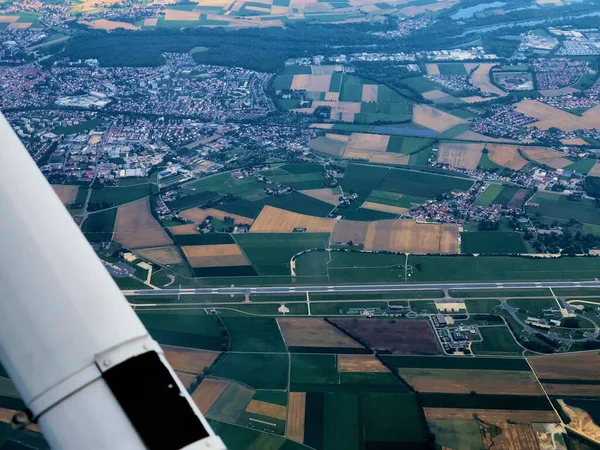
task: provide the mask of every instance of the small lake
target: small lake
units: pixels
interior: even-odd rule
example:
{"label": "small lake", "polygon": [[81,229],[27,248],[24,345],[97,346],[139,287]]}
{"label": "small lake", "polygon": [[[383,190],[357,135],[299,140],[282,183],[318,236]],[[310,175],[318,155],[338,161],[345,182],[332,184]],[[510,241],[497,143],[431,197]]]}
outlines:
{"label": "small lake", "polygon": [[462,19],[468,19],[473,17],[475,13],[488,9],[501,7],[505,5],[506,3],[498,1],[491,3],[485,3],[470,7],[460,9],[450,17],[455,20]]}

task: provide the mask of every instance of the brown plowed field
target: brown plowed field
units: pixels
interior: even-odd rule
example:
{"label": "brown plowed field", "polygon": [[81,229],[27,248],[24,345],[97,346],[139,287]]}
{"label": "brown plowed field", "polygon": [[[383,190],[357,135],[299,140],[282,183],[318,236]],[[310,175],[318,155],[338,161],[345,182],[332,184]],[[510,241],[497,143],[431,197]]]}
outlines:
{"label": "brown plowed field", "polygon": [[526,190],[522,189],[518,191],[517,192],[509,202],[507,206],[517,208],[522,208],[527,200],[530,193]]}
{"label": "brown plowed field", "polygon": [[205,368],[210,366],[215,360],[219,353],[214,351],[189,349],[190,348],[163,345],[164,355],[174,370],[196,374],[200,374]]}
{"label": "brown plowed field", "polygon": [[229,384],[229,381],[211,378],[205,378],[195,390],[192,394],[192,398],[196,403],[201,412],[205,415],[211,407],[226,389]]}
{"label": "brown plowed field", "polygon": [[543,383],[543,386],[548,395],[557,396],[581,396],[600,397],[600,385],[588,385],[566,384],[561,384]]}
{"label": "brown plowed field", "polygon": [[170,227],[169,226],[169,231],[174,235],[176,235],[200,234],[200,233],[197,228],[198,228],[198,224],[194,223],[192,224],[188,224]]}
{"label": "brown plowed field", "polygon": [[286,437],[297,442],[304,443],[305,407],[306,409],[306,392],[290,392],[288,399],[288,408],[286,428]]}
{"label": "brown plowed field", "polygon": [[440,163],[448,164],[456,168],[461,168],[469,170],[475,170],[477,167],[485,144],[479,143],[442,143],[439,149],[437,158]]}
{"label": "brown plowed field", "polygon": [[520,149],[528,158],[556,169],[561,169],[573,163],[572,161],[564,158],[565,154],[546,147],[539,147],[537,146],[533,147],[527,146]]}
{"label": "brown plowed field", "polygon": [[458,238],[458,227],[454,224],[420,224],[412,220],[383,220],[369,223],[364,245],[365,251],[382,251],[405,252],[421,254],[434,253],[459,253]]}
{"label": "brown plowed field", "polygon": [[250,233],[259,233],[294,232],[294,229],[303,228],[308,232],[332,232],[336,223],[336,219],[329,219],[305,215],[266,205],[262,210],[260,214],[250,229]]}
{"label": "brown plowed field", "polygon": [[362,355],[340,354],[338,357],[338,372],[371,373],[387,373],[390,371],[373,355]]}
{"label": "brown plowed field", "polygon": [[528,361],[532,367],[538,378],[547,379],[567,379],[590,380],[597,380],[600,373],[600,355],[597,353],[582,353],[580,354],[566,354],[546,356],[532,357],[528,358]]}
{"label": "brown plowed field", "polygon": [[323,320],[314,318],[278,318],[277,320],[285,341],[288,346],[310,347],[331,347],[354,348],[361,348],[362,346],[339,330]]}
{"label": "brown plowed field", "polygon": [[364,244],[367,232],[369,226],[369,222],[363,222],[344,220],[340,220],[335,226],[332,234],[331,241],[337,243],[345,243],[351,241],[356,244]]}
{"label": "brown plowed field", "polygon": [[428,128],[439,132],[444,131],[456,125],[467,123],[467,121],[439,110],[433,108],[429,106],[420,104],[415,104],[413,111],[413,122]]}
{"label": "brown plowed field", "polygon": [[68,205],[73,204],[76,198],[78,191],[78,186],[66,185],[52,185],[52,187],[59,198],[64,205]]}
{"label": "brown plowed field", "polygon": [[175,245],[172,246],[144,248],[136,249],[135,253],[140,256],[156,264],[165,265],[180,264],[184,262],[183,258]]}
{"label": "brown plowed field", "polygon": [[495,421],[500,420],[505,421],[509,420],[520,423],[548,423],[559,422],[558,418],[554,412],[550,411],[509,410],[448,408],[435,408],[425,407],[424,412],[427,419],[472,419],[474,414],[486,421]]}
{"label": "brown plowed field", "polygon": [[240,248],[235,244],[220,244],[216,245],[183,246],[182,249],[191,266],[195,268],[200,267],[242,266],[250,264]]}
{"label": "brown plowed field", "polygon": [[252,400],[247,406],[245,411],[251,413],[274,418],[282,420],[286,420],[287,412],[287,407],[279,405],[256,400]]}
{"label": "brown plowed field", "polygon": [[158,247],[162,246],[173,245],[172,241],[155,218],[151,215],[149,199],[145,198],[123,205],[119,206],[115,222],[114,229],[113,240],[128,248]]}
{"label": "brown plowed field", "polygon": [[588,174],[589,176],[600,177],[600,163],[598,162],[596,162],[596,163]]}
{"label": "brown plowed field", "polygon": [[192,374],[184,372],[175,371],[178,377],[182,383],[188,391],[190,387],[196,380],[198,376],[197,374]]}
{"label": "brown plowed field", "polygon": [[463,393],[467,394],[473,391],[482,394],[528,395],[543,395],[543,392],[532,373],[527,371],[477,370],[443,369],[411,368],[398,368],[400,375],[417,390],[423,392],[454,393]]}
{"label": "brown plowed field", "polygon": [[373,349],[386,349],[397,355],[433,355],[441,353],[439,345],[428,320],[400,320],[357,318],[336,318],[331,320],[347,331],[349,335],[359,337]]}
{"label": "brown plowed field", "polygon": [[246,224],[250,225],[253,223],[254,219],[229,213],[224,212],[213,208],[205,209],[195,208],[188,210],[184,211],[180,214],[183,218],[194,221],[196,223],[200,223],[206,219],[206,217],[210,216],[220,220],[222,220],[226,217],[232,217],[235,221],[235,223],[242,224]]}
{"label": "brown plowed field", "polygon": [[527,164],[527,160],[522,157],[519,152],[519,147],[514,145],[491,144],[487,144],[486,147],[488,151],[488,155],[489,159],[500,166],[509,168],[515,170],[519,170]]}

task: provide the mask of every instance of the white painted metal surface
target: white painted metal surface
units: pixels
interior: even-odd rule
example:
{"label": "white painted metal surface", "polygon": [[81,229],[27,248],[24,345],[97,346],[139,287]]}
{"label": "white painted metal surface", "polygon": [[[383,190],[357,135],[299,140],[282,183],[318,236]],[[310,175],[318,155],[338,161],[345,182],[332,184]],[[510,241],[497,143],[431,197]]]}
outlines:
{"label": "white painted metal surface", "polygon": [[[0,358],[26,404],[33,410],[34,415],[44,412],[39,421],[42,431],[52,448],[70,450],[141,449],[145,447],[103,379],[95,363],[95,356],[119,348],[121,344],[149,337],[146,329],[133,311],[81,232],[4,118],[0,115]],[[213,435],[206,444],[217,443],[210,447],[203,445],[194,448],[224,448]]]}

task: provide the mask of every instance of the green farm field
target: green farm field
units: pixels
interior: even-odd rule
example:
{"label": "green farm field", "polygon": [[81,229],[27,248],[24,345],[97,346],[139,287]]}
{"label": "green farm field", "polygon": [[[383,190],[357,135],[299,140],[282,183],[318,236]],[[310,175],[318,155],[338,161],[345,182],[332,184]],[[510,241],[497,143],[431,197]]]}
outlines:
{"label": "green farm field", "polygon": [[236,241],[257,271],[261,275],[290,275],[290,269],[289,263],[292,256],[303,250],[314,248],[322,248],[327,246],[329,239],[329,234],[325,233],[248,233],[244,234],[233,235]]}
{"label": "green farm field", "polygon": [[242,317],[224,317],[223,321],[231,339],[229,351],[244,352],[285,352],[286,348],[276,322],[274,318],[270,318],[256,317],[252,318]]}
{"label": "green farm field", "polygon": [[527,205],[526,210],[529,214],[535,214],[539,213],[544,216],[561,219],[568,220],[572,218],[580,222],[599,225],[600,223],[600,210],[593,199],[584,198],[579,201],[572,201],[565,195],[543,192],[539,192],[528,202],[538,204],[538,206]]}
{"label": "green farm field", "polygon": [[471,348],[474,354],[501,354],[520,355],[524,349],[518,345],[509,330],[506,326],[494,326],[492,327],[479,327],[479,330],[483,339],[483,342],[474,342]]}
{"label": "green farm field", "polygon": [[111,241],[117,212],[117,208],[112,208],[90,214],[82,224],[81,229],[90,242],[107,242]]}
{"label": "green farm field", "polygon": [[150,193],[150,189],[149,184],[141,184],[141,185],[122,187],[105,187],[102,189],[92,189],[92,193],[90,199],[90,203],[106,203],[110,205],[118,205],[131,202],[148,196]]}
{"label": "green farm field", "polygon": [[160,344],[212,350],[221,350],[223,340],[222,329],[215,317],[207,315],[202,311],[178,310],[170,311],[138,311],[138,315],[154,339],[156,339]]}
{"label": "green farm field", "polygon": [[520,233],[515,232],[485,231],[480,232],[465,232],[461,233],[461,250],[463,253],[476,254],[517,254],[527,253],[527,249]]}
{"label": "green farm field", "polygon": [[288,354],[238,353],[228,353],[217,365],[214,374],[217,377],[238,381],[254,389],[286,389],[288,382]]}

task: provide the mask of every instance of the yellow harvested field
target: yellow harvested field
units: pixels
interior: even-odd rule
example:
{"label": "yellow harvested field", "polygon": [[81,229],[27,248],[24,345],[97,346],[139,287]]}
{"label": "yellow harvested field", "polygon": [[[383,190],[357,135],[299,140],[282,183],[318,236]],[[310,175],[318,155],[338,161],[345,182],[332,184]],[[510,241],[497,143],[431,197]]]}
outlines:
{"label": "yellow harvested field", "polygon": [[16,29],[23,30],[27,29],[32,26],[32,23],[30,22],[12,22],[14,23],[10,23],[7,28],[10,29]]}
{"label": "yellow harvested field", "polygon": [[[14,415],[19,411],[4,408],[0,408],[0,422],[10,424]],[[40,433],[41,429],[39,425],[34,423],[30,423],[26,428],[26,429]]]}
{"label": "yellow harvested field", "polygon": [[438,162],[450,165],[455,168],[460,168],[470,170],[475,170],[477,167],[485,144],[481,143],[442,143],[439,149],[437,158]]}
{"label": "yellow harvested field", "polygon": [[144,26],[153,27],[153,26],[157,26],[158,22],[158,18],[146,18],[144,21]]}
{"label": "yellow harvested field", "polygon": [[159,265],[171,265],[184,263],[184,260],[176,246],[172,245],[171,246],[144,248],[139,248],[135,250],[135,253],[141,257]]}
{"label": "yellow harvested field", "polygon": [[165,21],[198,21],[200,18],[200,11],[193,12],[195,11],[187,11],[171,9],[167,9],[165,15]]}
{"label": "yellow harvested field", "polygon": [[148,197],[130,203],[119,206],[114,227],[113,240],[127,248],[134,248],[157,247],[171,245],[172,241],[155,218],[151,215],[150,204]]}
{"label": "yellow harvested field", "polygon": [[52,185],[52,187],[59,198],[64,205],[68,205],[73,204],[76,198],[78,191],[78,186],[68,185]]}
{"label": "yellow harvested field", "polygon": [[489,159],[500,166],[509,168],[515,170],[519,170],[527,164],[527,160],[520,155],[519,151],[519,147],[514,145],[487,144],[486,147]]}
{"label": "yellow harvested field", "polygon": [[366,373],[364,372],[372,373],[387,373],[390,371],[373,355],[363,355],[341,354],[338,357],[338,372]]}
{"label": "yellow harvested field", "polygon": [[458,236],[458,226],[454,224],[421,224],[411,220],[383,220],[369,223],[364,244],[365,251],[382,251],[405,252],[420,254],[435,253],[445,253],[452,254],[459,253]]}
{"label": "yellow harvested field", "polygon": [[170,233],[174,235],[200,234],[200,233],[197,228],[198,228],[198,224],[194,223],[190,224],[189,224],[174,226],[169,228]]}
{"label": "yellow harvested field", "polygon": [[423,392],[452,393],[462,393],[467,394],[474,390],[480,394],[527,395],[543,395],[543,391],[532,372],[526,371],[496,370],[473,370],[451,369],[407,368],[400,367],[397,372],[418,391]]}
{"label": "yellow harvested field", "polygon": [[312,92],[328,92],[330,84],[331,78],[331,74],[318,75],[306,74],[300,74],[298,75],[294,75],[291,87],[292,90],[304,90]]}
{"label": "yellow harvested field", "polygon": [[192,394],[192,398],[204,416],[229,385],[229,381],[220,379],[209,378],[205,378],[195,390]]}
{"label": "yellow harvested field", "polygon": [[290,392],[288,399],[288,408],[286,428],[286,437],[296,442],[303,443],[304,439],[304,434],[306,399],[306,392]]}
{"label": "yellow harvested field", "polygon": [[256,400],[251,400],[245,410],[246,412],[274,418],[282,420],[286,420],[287,414],[287,407],[279,405]]}
{"label": "yellow harvested field", "polygon": [[80,12],[101,11],[105,8],[109,7],[115,4],[121,4],[123,0],[83,0],[83,2],[75,5],[70,9],[74,12]]}
{"label": "yellow harvested field", "polygon": [[310,114],[314,112],[317,107],[322,106],[331,107],[330,119],[348,122],[354,121],[354,114],[360,113],[362,102],[328,101],[313,101],[311,108],[296,108],[291,111]]}
{"label": "yellow harvested field", "polygon": [[546,147],[532,146],[521,147],[521,151],[530,159],[540,163],[551,167],[555,169],[561,169],[573,163],[573,162],[563,157],[565,154]]}
{"label": "yellow harvested field", "polygon": [[311,197],[325,202],[333,205],[337,206],[338,202],[339,194],[335,194],[331,188],[325,188],[321,189],[314,189],[298,191]]}
{"label": "yellow harvested field", "polygon": [[369,222],[364,222],[345,220],[341,220],[335,225],[330,242],[339,243],[346,243],[351,241],[355,244],[364,244],[367,232],[369,226]]}
{"label": "yellow harvested field", "polygon": [[433,90],[422,94],[425,99],[431,100],[434,102],[442,103],[447,100],[450,101],[456,102],[455,98],[448,94],[440,90]]}
{"label": "yellow harvested field", "polygon": [[411,17],[428,12],[433,12],[442,10],[447,9],[453,6],[459,2],[459,0],[438,0],[438,2],[420,6],[413,6],[405,7],[399,11]]}
{"label": "yellow harvested field", "polygon": [[359,133],[352,133],[346,148],[347,150],[367,150],[385,152],[387,149],[390,138],[391,137],[388,135]]}
{"label": "yellow harvested field", "polygon": [[470,96],[466,97],[460,97],[461,100],[466,103],[472,103],[487,102],[495,99],[495,97],[489,97],[473,96]]}
{"label": "yellow harvested field", "polygon": [[126,22],[119,22],[103,19],[98,20],[91,21],[79,21],[78,23],[86,25],[94,29],[113,30],[121,28],[128,30],[138,30],[141,28]]}
{"label": "yellow harvested field", "polygon": [[254,219],[234,214],[224,212],[213,208],[205,209],[198,208],[194,208],[182,212],[180,216],[188,220],[190,220],[196,223],[200,223],[204,221],[208,216],[210,216],[216,219],[222,220],[226,217],[232,217],[235,221],[235,223],[242,224],[246,224],[251,225],[254,221]]}
{"label": "yellow harvested field", "polygon": [[562,139],[561,142],[565,145],[569,145],[582,146],[589,145],[589,143],[583,139],[581,138],[573,138],[569,139]]}
{"label": "yellow harvested field", "polygon": [[478,87],[482,91],[487,93],[491,93],[495,94],[499,96],[504,96],[507,94],[505,92],[493,84],[490,80],[490,70],[495,66],[499,64],[495,63],[481,63],[475,71],[471,77],[471,81],[474,86]]}
{"label": "yellow harvested field", "polygon": [[600,177],[600,163],[596,162],[596,163],[588,174],[589,176]]}
{"label": "yellow harvested field", "polygon": [[250,229],[250,233],[263,233],[294,232],[295,229],[305,229],[306,232],[332,232],[336,222],[336,219],[330,219],[310,216],[292,212],[267,205],[263,209],[258,217]]}
{"label": "yellow harvested field", "polygon": [[191,266],[195,268],[202,267],[246,266],[250,264],[245,256],[237,244],[219,244],[215,245],[185,246],[181,247]]}
{"label": "yellow harvested field", "polygon": [[402,214],[410,209],[405,208],[394,206],[371,202],[366,201],[361,205],[361,209],[362,208],[395,214]]}
{"label": "yellow harvested field", "polygon": [[438,65],[434,63],[430,63],[426,64],[426,70],[428,75],[440,75],[440,73]]}
{"label": "yellow harvested field", "polygon": [[188,391],[191,386],[196,380],[198,376],[197,374],[193,374],[182,372],[175,371],[177,375],[177,376],[184,386]]}
{"label": "yellow harvested field", "polygon": [[537,3],[540,5],[544,5],[551,4],[557,6],[563,6],[564,4],[562,0],[536,0],[536,4]]}
{"label": "yellow harvested field", "polygon": [[288,346],[301,347],[330,347],[353,348],[361,348],[362,346],[339,330],[323,320],[311,318],[278,318],[277,320],[285,341]]}
{"label": "yellow harvested field", "polygon": [[16,22],[19,18],[18,14],[13,16],[0,16],[0,23],[9,23]]}
{"label": "yellow harvested field", "polygon": [[205,350],[199,350],[182,347],[161,345],[166,358],[174,370],[196,374],[201,374],[206,367],[210,367],[220,352]]}
{"label": "yellow harvested field", "polygon": [[579,129],[586,129],[598,127],[600,120],[600,105],[590,109],[581,116],[575,115],[535,100],[523,100],[517,104],[516,110],[533,118],[538,119],[538,121],[528,125],[528,127],[537,127],[538,129],[545,130],[554,127],[558,128],[564,131],[573,131]]}
{"label": "yellow harvested field", "polygon": [[246,5],[245,9],[248,10],[259,12],[266,14],[269,14],[271,10],[270,8],[255,6],[250,5]]}
{"label": "yellow harvested field", "polygon": [[566,379],[589,380],[597,380],[600,369],[600,355],[594,351],[590,353],[572,354],[565,354],[546,356],[538,356],[528,358],[528,362],[532,367],[538,378],[549,379]]}
{"label": "yellow harvested field", "polygon": [[413,111],[413,121],[418,124],[436,131],[441,132],[457,125],[467,123],[467,121],[457,117],[433,108],[429,106],[420,104],[415,104]]}
{"label": "yellow harvested field", "polygon": [[378,100],[378,85],[374,84],[364,84],[362,90],[362,101],[365,102],[377,102]]}
{"label": "yellow harvested field", "polygon": [[[339,92],[327,92],[325,95],[325,100],[328,101],[339,101]],[[332,126],[333,128],[333,123]]]}

